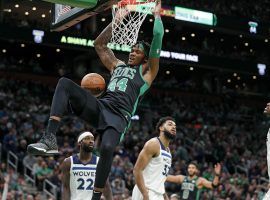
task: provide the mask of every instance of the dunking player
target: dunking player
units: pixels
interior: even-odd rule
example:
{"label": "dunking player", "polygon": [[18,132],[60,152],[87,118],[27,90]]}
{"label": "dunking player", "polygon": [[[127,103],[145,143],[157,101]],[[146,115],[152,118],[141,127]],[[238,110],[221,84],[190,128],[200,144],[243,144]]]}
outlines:
{"label": "dunking player", "polygon": [[[94,145],[94,135],[90,132],[84,132],[79,135],[77,142],[80,148],[79,153],[69,157],[65,159],[62,165],[62,186],[63,184],[62,191],[62,200],[83,200],[92,198],[95,177],[96,171],[96,167],[100,157],[95,156],[92,152]],[[104,196],[106,200],[112,200],[112,195],[109,183],[108,184],[108,180],[105,186]]]}
{"label": "dunking player", "polygon": [[94,192],[92,200],[99,200],[111,168],[114,150],[126,131],[130,123],[130,119],[135,111],[140,98],[150,86],[158,73],[160,53],[164,31],[163,25],[160,17],[161,3],[159,0],[154,9],[154,13],[155,19],[153,31],[153,37],[150,49],[148,45],[143,42],[139,42],[132,48],[127,65],[117,59],[107,45],[110,40],[112,32],[112,24],[108,25],[95,41],[95,48],[101,60],[105,66],[110,72],[112,76],[105,95],[100,99],[96,98],[88,92],[70,80],[65,78],[61,78],[58,83],[53,97],[49,121],[44,135],[39,142],[28,146],[28,152],[35,155],[48,155],[58,153],[56,137],[56,133],[62,117],[71,111],[86,121],[90,122],[103,136],[100,148],[100,159],[97,166]]}
{"label": "dunking player", "polygon": [[146,143],[139,155],[134,168],[134,175],[136,184],[133,190],[132,196],[132,200],[161,200],[168,199],[165,193],[165,188],[164,184],[170,168],[171,166],[171,154],[169,148],[169,144],[171,140],[175,138],[176,134],[176,127],[175,120],[170,117],[161,118],[157,124],[156,128],[159,133],[159,137],[153,138],[146,142]]}
{"label": "dunking player", "polygon": [[181,175],[173,176],[174,175],[169,175],[166,180],[168,182],[176,183],[177,184],[181,184],[180,198],[184,200],[199,200],[201,190],[204,186],[204,188],[212,189],[217,187],[219,183],[219,178],[221,171],[221,165],[218,163],[216,164],[214,169],[215,173],[215,176],[213,182],[211,182],[202,177],[198,177],[197,175],[198,171],[198,167],[196,163],[195,162],[191,162],[188,166],[188,176]]}

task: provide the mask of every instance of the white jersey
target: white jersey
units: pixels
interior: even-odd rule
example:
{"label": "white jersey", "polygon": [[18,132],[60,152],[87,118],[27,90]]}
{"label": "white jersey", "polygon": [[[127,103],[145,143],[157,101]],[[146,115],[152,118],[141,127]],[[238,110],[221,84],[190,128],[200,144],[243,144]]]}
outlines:
{"label": "white jersey", "polygon": [[87,164],[83,164],[79,159],[78,155],[76,155],[70,156],[71,163],[70,172],[70,186],[71,200],[80,200],[91,199],[93,194],[94,182],[96,174],[96,169],[99,158],[99,157],[96,156],[92,154],[92,158],[91,159]]}
{"label": "white jersey", "polygon": [[160,154],[156,157],[152,158],[146,167],[143,171],[143,176],[145,184],[148,189],[160,194],[164,194],[165,192],[165,188],[164,184],[169,171],[171,166],[171,162],[172,158],[169,150],[169,148],[167,152],[166,149],[159,139],[160,138],[157,138],[160,144]]}
{"label": "white jersey", "polygon": [[[149,200],[164,200],[164,198],[163,194],[157,193],[151,190],[149,190],[148,193]],[[137,186],[136,184],[132,192],[132,200],[143,200],[143,196],[140,191],[138,187]]]}
{"label": "white jersey", "polygon": [[[268,131],[266,143],[267,151],[267,160],[268,172],[268,176],[270,179],[270,128]],[[269,200],[270,198],[270,188],[267,193],[265,195],[263,199],[264,200]],[[270,180],[269,181],[270,183]]]}

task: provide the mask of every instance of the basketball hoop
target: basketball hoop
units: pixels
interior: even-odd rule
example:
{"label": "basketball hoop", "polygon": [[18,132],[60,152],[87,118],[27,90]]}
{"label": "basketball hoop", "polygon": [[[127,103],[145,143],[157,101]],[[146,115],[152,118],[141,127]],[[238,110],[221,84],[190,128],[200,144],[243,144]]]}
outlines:
{"label": "basketball hoop", "polygon": [[[155,0],[123,0],[118,3],[118,4],[113,6],[112,11],[113,18],[112,23],[112,37],[111,42],[114,43],[118,44],[131,46],[135,44],[137,41],[139,31],[141,26],[147,15],[148,14],[152,14],[152,10],[155,6]],[[118,15],[117,17],[115,16]]]}

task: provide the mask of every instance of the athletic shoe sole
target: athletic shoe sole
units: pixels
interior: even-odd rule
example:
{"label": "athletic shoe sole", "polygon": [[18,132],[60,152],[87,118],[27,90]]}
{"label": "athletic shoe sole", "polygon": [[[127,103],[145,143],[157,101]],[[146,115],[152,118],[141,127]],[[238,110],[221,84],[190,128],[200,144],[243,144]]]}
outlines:
{"label": "athletic shoe sole", "polygon": [[49,150],[47,151],[46,149],[30,146],[27,147],[27,152],[32,155],[39,156],[48,156],[59,155],[59,151],[57,150]]}

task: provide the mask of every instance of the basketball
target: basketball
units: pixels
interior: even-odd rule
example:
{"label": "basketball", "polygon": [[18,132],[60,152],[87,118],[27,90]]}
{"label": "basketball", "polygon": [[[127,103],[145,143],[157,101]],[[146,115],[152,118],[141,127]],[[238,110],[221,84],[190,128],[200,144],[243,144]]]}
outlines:
{"label": "basketball", "polygon": [[81,87],[90,91],[93,95],[97,95],[101,94],[104,90],[106,85],[105,82],[104,78],[100,75],[96,73],[90,73],[86,75],[85,75],[81,81]]}

